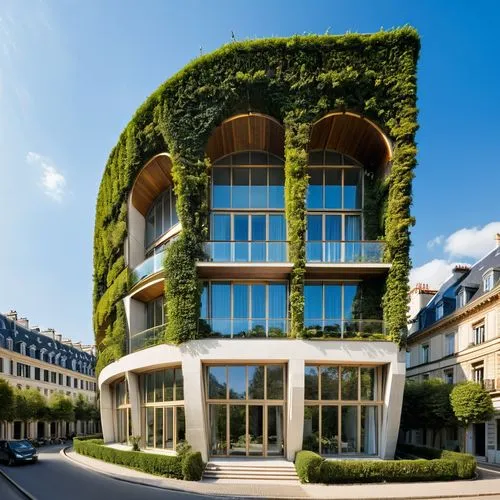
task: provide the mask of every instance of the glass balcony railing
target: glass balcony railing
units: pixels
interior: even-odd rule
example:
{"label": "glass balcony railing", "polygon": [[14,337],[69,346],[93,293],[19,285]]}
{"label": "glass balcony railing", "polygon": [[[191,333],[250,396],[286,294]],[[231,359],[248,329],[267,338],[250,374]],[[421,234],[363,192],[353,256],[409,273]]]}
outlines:
{"label": "glass balcony railing", "polygon": [[381,241],[306,241],[306,260],[310,263],[384,263],[385,242]]}
{"label": "glass balcony railing", "polygon": [[166,324],[162,324],[145,330],[134,334],[130,336],[130,343],[129,347],[130,353],[136,352],[151,346],[161,343],[164,337],[164,333]]}
{"label": "glass balcony railing", "polygon": [[205,248],[206,260],[210,262],[261,262],[265,263],[276,262],[288,262],[288,241],[210,241],[205,243]]}
{"label": "glass balcony railing", "polygon": [[163,269],[163,262],[165,254],[165,251],[162,251],[146,259],[132,271],[131,276],[131,287],[143,279]]}
{"label": "glass balcony railing", "polygon": [[359,319],[344,320],[332,319],[310,319],[306,318],[304,321],[305,336],[313,338],[318,337],[347,338],[371,337],[375,334],[381,336],[385,336],[385,325],[383,320]]}
{"label": "glass balcony railing", "polygon": [[234,338],[281,337],[286,337],[288,332],[288,318],[250,319],[244,318],[240,319],[236,318],[228,319],[212,318],[210,319],[199,319],[199,330],[200,336],[207,337],[211,336],[218,337]]}

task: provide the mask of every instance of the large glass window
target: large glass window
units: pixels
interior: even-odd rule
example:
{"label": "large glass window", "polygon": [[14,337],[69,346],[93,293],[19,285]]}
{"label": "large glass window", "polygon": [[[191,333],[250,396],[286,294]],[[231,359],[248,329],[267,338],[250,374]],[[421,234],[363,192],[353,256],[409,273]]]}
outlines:
{"label": "large glass window", "polygon": [[175,450],[178,443],[185,438],[185,427],[183,383],[182,369],[178,367],[148,373],[141,376],[142,396],[146,434],[145,440],[148,447]]}
{"label": "large glass window", "polygon": [[163,296],[146,303],[146,327],[147,329],[162,325],[165,323],[164,306],[164,300]]}
{"label": "large glass window", "polygon": [[305,380],[305,408],[304,417],[303,448],[327,455],[362,453],[375,456],[378,452],[378,421],[382,406],[380,387],[380,367],[370,367],[324,365],[306,365],[304,374]]}
{"label": "large glass window", "polygon": [[322,332],[324,335],[336,337],[352,337],[362,330],[361,321],[356,318],[356,311],[360,309],[361,294],[357,283],[306,282],[304,288],[304,327],[312,333]]}
{"label": "large glass window", "polygon": [[258,337],[263,336],[273,337],[286,335],[288,323],[287,318],[287,284],[283,282],[251,283],[243,282],[221,282],[213,281],[204,284],[201,300],[201,317],[200,324],[206,329],[207,333],[217,336],[242,337]]}
{"label": "large glass window", "polygon": [[176,209],[176,196],[174,190],[170,187],[156,199],[146,215],[146,248],[163,235],[168,232],[170,228],[177,224],[178,220]]}
{"label": "large glass window", "polygon": [[213,166],[211,208],[216,209],[227,209],[231,208],[242,209],[261,209],[265,208],[284,209],[284,177],[283,160],[271,154],[258,152],[245,152],[231,155],[215,162]]}
{"label": "large glass window", "polygon": [[125,379],[113,384],[112,389],[114,394],[115,404],[116,438],[117,442],[122,443],[127,443],[131,434],[131,409],[128,391],[128,385]]}

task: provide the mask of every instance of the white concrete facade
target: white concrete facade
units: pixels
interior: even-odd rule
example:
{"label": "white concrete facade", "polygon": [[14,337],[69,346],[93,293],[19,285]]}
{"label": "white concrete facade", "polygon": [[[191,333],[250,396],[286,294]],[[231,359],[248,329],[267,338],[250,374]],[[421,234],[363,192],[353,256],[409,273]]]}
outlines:
{"label": "white concrete facade", "polygon": [[144,436],[140,390],[137,375],[172,366],[182,366],[184,386],[184,404],[186,423],[186,438],[195,450],[201,452],[205,462],[209,456],[209,434],[207,422],[207,406],[205,402],[204,367],[206,363],[246,364],[279,362],[286,365],[286,396],[285,419],[286,431],[285,458],[293,461],[296,452],[302,449],[302,439],[304,420],[304,367],[306,363],[321,363],[363,366],[383,366],[382,418],[379,423],[378,442],[379,457],[391,460],[394,456],[398,432],[405,376],[404,354],[395,343],[384,341],[310,340],[280,339],[266,339],[214,339],[194,340],[178,346],[162,344],[126,356],[104,368],[99,377],[99,385],[101,392],[101,414],[104,442],[116,442],[116,414],[111,384],[125,377],[128,385],[133,434]]}

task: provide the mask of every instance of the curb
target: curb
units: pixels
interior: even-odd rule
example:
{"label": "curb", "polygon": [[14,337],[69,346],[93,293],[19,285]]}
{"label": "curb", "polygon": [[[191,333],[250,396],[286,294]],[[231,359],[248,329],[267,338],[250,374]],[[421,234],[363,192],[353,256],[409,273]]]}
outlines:
{"label": "curb", "polygon": [[[71,446],[67,446],[63,448],[58,452],[67,459],[78,466],[93,472],[117,481],[144,486],[157,489],[190,494],[202,497],[206,497],[209,495],[171,486],[163,486],[153,485],[140,480],[135,480],[118,477],[110,473],[99,470],[72,458],[67,455],[66,451],[71,449]],[[215,498],[237,498],[235,495],[219,495],[211,494],[210,497]],[[31,497],[30,500],[36,500]],[[154,477],[160,477],[159,475]],[[260,498],[259,496],[254,498]]]}
{"label": "curb", "polygon": [[22,487],[16,482],[6,473],[1,469],[0,470],[0,475],[6,479],[16,490],[23,495],[29,500],[36,500],[34,496],[33,496]]}

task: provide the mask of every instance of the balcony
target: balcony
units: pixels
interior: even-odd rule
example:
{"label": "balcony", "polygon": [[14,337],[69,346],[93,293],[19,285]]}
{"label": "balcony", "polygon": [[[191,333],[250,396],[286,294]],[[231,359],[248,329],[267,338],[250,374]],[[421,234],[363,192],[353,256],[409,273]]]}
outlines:
{"label": "balcony", "polygon": [[204,261],[197,264],[201,277],[214,278],[220,277],[229,278],[237,277],[242,278],[257,278],[262,279],[271,278],[282,279],[287,278],[292,268],[292,264],[288,261],[288,241],[207,241],[204,247],[206,257]]}
{"label": "balcony", "polygon": [[361,279],[370,275],[385,274],[391,265],[384,261],[385,241],[306,241],[306,271],[309,277],[322,276],[333,278],[349,278]]}
{"label": "balcony", "polygon": [[133,286],[144,279],[162,270],[163,270],[163,262],[165,255],[165,250],[150,257],[145,260],[132,271],[130,280],[131,286]]}
{"label": "balcony", "polygon": [[275,338],[286,337],[288,332],[288,318],[251,319],[243,318],[242,319],[234,318],[230,319],[216,318],[199,319],[199,334],[203,337],[245,338]]}
{"label": "balcony", "polygon": [[385,325],[383,320],[362,319],[343,320],[331,319],[304,319],[304,337],[308,338],[321,337],[345,339],[356,338],[384,338],[386,334],[385,331]]}
{"label": "balcony", "polygon": [[131,353],[162,343],[164,337],[164,333],[166,324],[162,324],[131,335],[130,338],[129,352]]}

